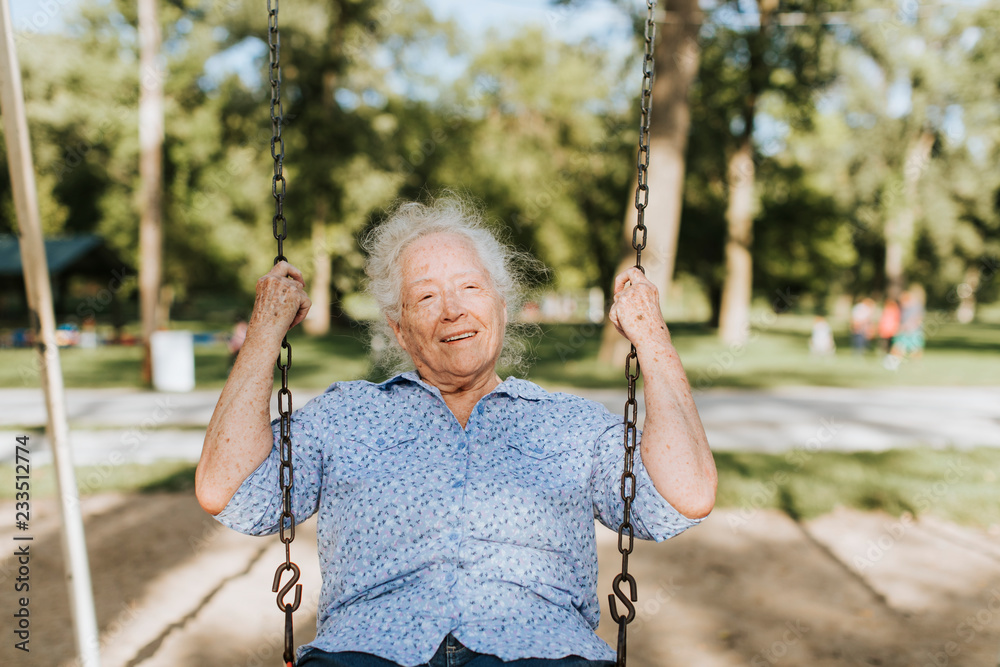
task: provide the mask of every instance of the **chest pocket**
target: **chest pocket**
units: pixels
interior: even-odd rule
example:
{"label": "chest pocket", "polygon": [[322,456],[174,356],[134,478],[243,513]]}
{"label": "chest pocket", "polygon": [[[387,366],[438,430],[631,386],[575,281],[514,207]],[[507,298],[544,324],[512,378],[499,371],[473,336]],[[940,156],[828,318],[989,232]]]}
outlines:
{"label": "chest pocket", "polygon": [[506,445],[515,453],[536,460],[545,460],[560,455],[572,454],[571,449],[555,437],[534,436],[511,439]]}
{"label": "chest pocket", "polygon": [[587,443],[577,443],[567,438],[567,434],[554,429],[543,428],[527,433],[518,433],[506,435],[506,444],[514,455],[538,461],[558,458],[565,462],[586,457],[589,451]]}
{"label": "chest pocket", "polygon": [[413,455],[412,449],[419,435],[417,427],[410,418],[401,417],[386,424],[382,419],[378,424],[370,422],[361,423],[351,432],[347,434],[338,457],[337,468],[340,476],[353,478],[364,476],[375,480],[395,475],[404,468]]}
{"label": "chest pocket", "polygon": [[524,401],[514,401],[497,421],[497,440],[505,451],[501,454],[511,463],[527,465],[533,462],[544,461],[547,465],[558,463],[563,464],[589,462],[593,452],[593,443],[586,442],[586,429],[580,428],[580,420],[577,411],[563,411],[553,407],[546,402]]}
{"label": "chest pocket", "polygon": [[560,513],[565,502],[582,494],[590,474],[592,445],[584,441],[575,439],[573,435],[547,426],[527,434],[522,433],[506,437],[505,474],[510,483],[523,487],[519,494],[522,499],[535,498],[534,502],[525,500],[525,505],[532,507],[537,511],[539,507],[551,507]]}

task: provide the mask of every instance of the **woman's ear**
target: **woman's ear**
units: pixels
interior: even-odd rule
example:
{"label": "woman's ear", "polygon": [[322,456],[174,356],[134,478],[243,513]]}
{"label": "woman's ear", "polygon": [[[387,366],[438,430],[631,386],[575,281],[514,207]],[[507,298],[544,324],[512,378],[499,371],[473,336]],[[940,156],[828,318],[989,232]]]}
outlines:
{"label": "woman's ear", "polygon": [[408,351],[402,333],[401,328],[399,323],[394,321],[386,315],[386,320],[393,332],[399,345],[404,351]]}

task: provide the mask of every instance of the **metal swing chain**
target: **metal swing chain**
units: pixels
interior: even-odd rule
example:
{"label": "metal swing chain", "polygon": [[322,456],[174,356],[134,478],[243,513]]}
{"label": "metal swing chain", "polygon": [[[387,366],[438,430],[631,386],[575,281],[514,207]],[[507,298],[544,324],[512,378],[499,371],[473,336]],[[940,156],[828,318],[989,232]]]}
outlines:
{"label": "metal swing chain", "polygon": [[[280,520],[280,540],[285,546],[285,561],[278,566],[274,576],[272,591],[277,593],[277,606],[285,615],[285,631],[283,660],[289,667],[294,663],[293,612],[300,606],[302,585],[297,583],[300,577],[300,567],[290,560],[290,547],[295,535],[295,522],[291,499],[293,480],[292,447],[290,428],[292,397],[288,385],[288,372],[292,362],[292,350],[286,336],[282,341],[276,365],[281,373],[281,388],[278,393],[278,409],[280,416],[280,452],[279,483],[282,505]],[[280,38],[278,24],[279,0],[268,0],[269,79],[271,88],[270,111],[272,134],[270,145],[274,166],[272,181],[272,195],[275,201],[275,211],[272,221],[272,231],[277,243],[277,255],[273,263],[284,262],[283,243],[287,236],[287,226],[283,211],[286,183],[283,172],[284,146],[282,136],[283,109],[281,101]],[[282,575],[290,570],[292,574],[286,584],[281,584]],[[294,589],[294,602],[288,603],[283,599]]]}
{"label": "metal swing chain", "polygon": [[[637,435],[637,415],[636,384],[640,371],[636,348],[632,345],[625,361],[625,372],[628,383],[628,392],[624,410],[624,462],[621,480],[621,496],[624,502],[623,519],[618,531],[618,549],[622,557],[622,571],[614,579],[612,585],[614,593],[609,595],[609,606],[612,617],[619,626],[617,653],[617,667],[626,667],[626,653],[627,624],[634,620],[637,597],[637,586],[635,578],[628,570],[629,557],[634,547],[634,531],[631,522],[631,508],[636,492],[636,480],[633,469]],[[646,245],[647,229],[644,220],[644,212],[648,202],[648,177],[651,103],[654,67],[653,53],[655,33],[655,0],[647,0],[647,15],[645,30],[639,145],[637,157],[637,184],[635,196],[636,222],[632,236],[632,245],[636,252],[636,267],[643,271],[641,254]],[[624,614],[619,613],[616,596],[628,611]],[[623,583],[628,585],[628,593],[622,590]]]}

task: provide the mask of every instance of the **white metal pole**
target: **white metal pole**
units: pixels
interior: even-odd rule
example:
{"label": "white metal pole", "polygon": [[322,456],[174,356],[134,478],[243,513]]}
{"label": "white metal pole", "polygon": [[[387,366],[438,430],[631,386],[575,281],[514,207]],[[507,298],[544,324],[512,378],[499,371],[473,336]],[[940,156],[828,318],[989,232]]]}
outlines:
{"label": "white metal pole", "polygon": [[47,429],[56,468],[62,515],[62,540],[66,577],[79,659],[83,667],[99,667],[99,637],[79,498],[70,451],[59,351],[55,341],[55,317],[41,225],[19,65],[16,50],[8,0],[0,0],[0,30],[4,39],[0,51],[0,109],[6,141],[8,162],[18,223],[19,244],[32,325],[35,333],[48,418]]}

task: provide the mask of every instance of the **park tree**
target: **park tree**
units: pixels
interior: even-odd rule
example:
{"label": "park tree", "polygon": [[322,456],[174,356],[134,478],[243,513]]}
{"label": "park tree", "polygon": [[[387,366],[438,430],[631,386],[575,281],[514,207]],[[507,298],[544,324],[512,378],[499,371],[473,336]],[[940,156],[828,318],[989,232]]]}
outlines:
{"label": "park tree", "polygon": [[629,144],[636,134],[623,128],[623,117],[631,110],[620,81],[625,63],[608,64],[599,45],[589,42],[571,44],[547,36],[541,28],[532,28],[507,39],[492,34],[473,55],[468,70],[444,102],[443,117],[452,117],[458,136],[440,142],[441,160],[435,174],[429,174],[428,186],[470,191],[486,200],[492,217],[505,225],[513,242],[536,256],[554,271],[549,277],[557,288],[582,288],[600,284],[608,290],[618,255],[620,202],[629,181]]}
{"label": "park tree", "polygon": [[[134,114],[116,104],[119,99],[129,97],[135,104],[137,72],[135,64],[120,60],[119,52],[124,46],[118,34],[109,30],[99,38],[82,24],[88,19],[81,17],[71,24],[80,31],[70,40],[64,35],[33,31],[15,33],[15,43],[21,61],[25,99],[37,174],[37,184],[44,231],[47,235],[93,231],[101,216],[100,198],[108,183],[107,163],[118,145],[124,142],[136,143],[136,138],[127,135],[135,130]],[[5,175],[0,184],[5,204],[0,211],[0,227],[5,233],[14,230],[14,214],[10,202],[9,176]],[[83,15],[90,16],[84,7]]]}
{"label": "park tree", "polygon": [[974,10],[959,12],[952,16],[948,30],[939,29],[933,42],[942,60],[935,78],[946,83],[936,99],[948,102],[943,110],[930,106],[932,119],[942,114],[938,143],[918,200],[919,222],[914,264],[908,275],[928,283],[928,298],[942,307],[954,310],[959,322],[970,322],[974,318],[978,302],[996,300],[997,294],[996,275],[1000,258],[1000,173],[993,167],[1000,156],[1000,107],[996,103],[996,91],[1000,89],[1000,78],[997,68],[1000,63],[1000,18],[995,10],[985,6]]}
{"label": "park tree", "polygon": [[[993,281],[980,281],[996,243],[996,86],[996,18],[988,12],[960,11],[929,25],[905,19],[863,25],[867,9],[836,25],[822,25],[815,8],[785,4],[762,29],[760,13],[722,4],[708,10],[694,37],[669,37],[670,44],[698,50],[694,57],[656,55],[650,202],[670,203],[670,186],[656,180],[666,174],[685,174],[677,267],[704,282],[719,317],[725,280],[741,273],[727,270],[722,242],[734,218],[735,156],[749,150],[754,185],[749,191],[754,228],[750,281],[761,292],[828,294],[879,287],[885,274],[885,223],[902,202],[912,202],[913,233],[904,263],[908,278],[920,274],[934,300],[990,298]],[[536,29],[464,43],[454,26],[437,22],[420,3],[312,1],[282,5],[286,173],[288,181],[289,258],[306,269],[318,316],[309,327],[319,332],[337,312],[321,312],[361,285],[363,256],[355,240],[396,196],[413,198],[448,187],[483,198],[491,220],[555,270],[544,278],[557,288],[609,287],[621,260],[623,204],[631,238],[638,111],[638,61],[611,62],[599,41],[565,42]],[[263,8],[249,1],[218,4],[162,2],[165,128],[163,165],[164,281],[182,301],[201,291],[248,295],[250,285],[273,262],[270,133]],[[98,231],[132,266],[139,266],[138,38],[135,4],[83,2],[64,35],[29,34],[23,62],[46,232]],[[911,198],[903,196],[907,151],[921,135],[916,127],[933,134],[929,158]],[[445,53],[468,67],[453,83],[423,65]],[[899,44],[916,44],[912,54],[881,53],[870,41],[892,27]],[[650,242],[670,239],[668,213],[650,210]],[[673,74],[695,63],[698,74],[685,95]],[[907,90],[908,108],[889,113],[891,87]],[[673,108],[675,115],[662,139],[656,114]],[[686,152],[667,167],[656,161],[686,142]],[[679,7],[671,3],[659,27],[664,38]],[[205,66],[222,58],[232,63],[226,73]],[[658,96],[664,81],[673,79],[667,103]],[[684,106],[695,120],[682,132]]]}
{"label": "park tree", "polygon": [[148,384],[152,383],[152,334],[165,323],[166,313],[161,305],[162,251],[162,206],[163,184],[162,172],[164,127],[163,90],[163,72],[160,65],[162,34],[156,0],[138,0],[139,62],[139,134],[140,156],[139,164],[140,194],[139,250],[140,254],[139,281],[142,338],[145,352],[142,367],[143,382]]}
{"label": "park tree", "polygon": [[[330,306],[341,302],[344,294],[358,290],[363,258],[355,239],[368,222],[394,200],[412,172],[400,154],[412,133],[406,129],[410,121],[420,119],[422,104],[412,102],[413,90],[419,87],[420,73],[409,68],[416,51],[436,43],[447,49],[448,25],[439,24],[423,4],[393,0],[314,0],[284,6],[281,15],[284,110],[289,125],[284,135],[287,157],[285,167],[289,182],[286,208],[290,228],[299,230],[290,243],[309,279],[313,308],[305,324],[308,332],[321,335],[342,312]],[[234,12],[226,23],[233,44],[259,34],[258,4],[247,3]]]}
{"label": "park tree", "polygon": [[[801,111],[785,109],[780,97],[771,96],[762,103],[761,114],[770,123],[789,128],[782,136],[772,135],[759,142],[756,172],[757,211],[754,220],[755,231],[752,249],[754,291],[774,309],[780,311],[805,304],[807,297],[821,308],[828,297],[850,288],[849,272],[858,260],[848,214],[829,190],[829,180],[820,177],[824,172],[805,157],[822,154],[813,136],[827,137],[826,117],[820,116],[808,123],[794,121]],[[721,239],[726,237],[728,194],[726,145],[731,133],[723,115],[713,116],[704,106],[718,94],[711,85],[699,83],[692,97],[693,112],[701,121],[692,128],[688,158],[688,166],[678,269],[695,277],[706,289],[712,309],[710,324],[717,325],[726,270]],[[850,138],[845,135],[839,135],[820,145],[831,150]],[[712,82],[723,87],[724,82]]]}
{"label": "park tree", "polygon": [[[285,131],[288,182],[289,258],[307,270],[322,331],[323,307],[339,300],[340,292],[357,289],[362,258],[354,238],[372,211],[392,200],[405,176],[396,151],[397,130],[414,107],[392,83],[401,80],[403,51],[440,33],[423,4],[388,1],[288,3],[282,10]],[[165,123],[163,159],[164,282],[180,300],[198,291],[244,293],[273,260],[270,133],[266,71],[266,9],[250,1],[213,4],[190,2],[159,3],[159,21],[164,37],[161,58]],[[138,14],[132,2],[113,3],[81,3],[76,17],[67,18],[67,35],[31,34],[32,46],[44,44],[50,49],[26,49],[26,83],[38,145],[40,185],[51,194],[47,231],[98,231],[132,266],[140,266],[137,220],[146,209],[135,196],[140,191],[138,126],[139,68]],[[222,55],[231,62],[238,54],[246,59],[222,75],[208,71],[205,64]],[[259,243],[233,242],[245,238],[260,239]]]}
{"label": "park tree", "polygon": [[[735,344],[746,341],[755,276],[760,276],[771,290],[821,284],[803,279],[804,264],[813,260],[819,261],[816,271],[819,276],[843,261],[843,253],[829,248],[830,235],[842,235],[831,220],[833,203],[808,183],[808,175],[796,165],[790,147],[795,137],[809,134],[813,124],[816,98],[832,79],[832,55],[836,49],[826,5],[762,2],[752,6],[721,3],[708,17],[699,37],[702,43],[699,75],[691,91],[692,116],[697,119],[691,130],[685,198],[679,267],[699,278],[706,287],[712,307],[712,319],[724,341]],[[768,224],[795,234],[763,232],[764,241],[754,240],[754,226],[766,219]],[[762,272],[755,267],[757,257],[765,258],[768,268]],[[816,224],[810,214],[820,211],[824,222]],[[805,207],[800,218],[792,213],[799,204]],[[764,176],[776,178],[774,184],[761,181]],[[726,240],[721,248],[716,247],[719,237]]]}
{"label": "park tree", "polygon": [[[650,195],[645,213],[645,222],[649,229],[644,257],[646,274],[659,290],[663,307],[669,295],[675,267],[680,228],[686,166],[685,158],[691,123],[689,91],[699,68],[700,48],[697,36],[704,17],[696,0],[671,0],[660,4],[661,11],[657,13],[656,38],[654,44],[654,78],[652,90],[650,128],[650,147],[648,181]],[[634,196],[638,176],[632,179],[632,186],[625,206],[623,250],[615,274],[635,263],[635,251],[632,245],[632,235],[636,219]],[[599,357],[604,362],[624,358],[628,351],[628,344],[607,321],[604,326]],[[645,39],[645,14],[641,12],[635,17],[636,33]]]}
{"label": "park tree", "polygon": [[[98,232],[130,266],[140,266],[137,220],[144,207],[140,204],[138,108],[141,87],[136,8],[133,3],[108,4],[87,2],[66,17],[65,34],[27,33],[17,39],[23,55],[27,97],[47,233]],[[250,90],[233,75],[227,84],[232,95],[219,95],[204,84],[205,62],[227,48],[214,26],[203,20],[197,12],[174,3],[160,3],[159,22],[164,35],[164,49],[159,61],[163,67],[165,129],[163,158],[164,280],[182,298],[193,285],[213,285],[217,290],[235,287],[243,249],[235,243],[230,211],[207,205],[233,199],[241,184],[235,179],[221,187],[212,178],[227,169],[238,145],[227,141],[223,109],[239,107],[241,115],[248,118],[259,107]],[[264,196],[245,208],[259,210]]]}
{"label": "park tree", "polygon": [[997,190],[996,172],[990,168],[998,122],[995,94],[995,41],[988,37],[995,28],[995,12],[968,10],[939,13],[903,8],[896,12],[860,7],[842,33],[837,65],[838,77],[818,117],[816,132],[795,142],[796,159],[808,169],[819,188],[829,192],[850,222],[859,261],[852,272],[854,293],[897,295],[907,282],[916,281],[926,287],[930,299],[950,308],[964,302],[964,319],[969,317],[976,295],[988,294],[977,285],[996,238],[995,194]]}
{"label": "park tree", "polygon": [[728,90],[715,83],[711,96],[703,99],[719,102],[728,96],[734,104],[720,107],[730,131],[725,143],[727,196],[726,210],[725,277],[722,289],[719,318],[719,334],[723,341],[733,344],[744,343],[748,335],[753,272],[752,253],[754,219],[760,207],[757,174],[763,154],[755,144],[759,107],[767,97],[777,97],[789,112],[787,120],[794,124],[810,123],[814,93],[829,82],[831,75],[827,53],[830,48],[823,4],[790,2],[779,6],[778,0],[757,0],[755,17],[745,15],[736,4],[738,18],[733,27],[725,26],[727,19],[720,9],[712,47],[720,51],[702,59],[713,70],[703,69],[702,80],[715,75],[720,76]]}
{"label": "park tree", "polygon": [[[852,28],[858,46],[880,72],[876,85],[881,89],[875,99],[883,102],[881,109],[877,108],[876,132],[891,133],[891,140],[880,142],[882,158],[886,160],[886,174],[876,198],[876,206],[867,221],[871,227],[881,224],[885,250],[884,269],[886,293],[890,298],[898,299],[906,280],[906,266],[912,263],[917,230],[919,186],[928,169],[936,143],[939,151],[944,131],[945,110],[957,101],[958,88],[949,85],[953,80],[942,68],[944,55],[952,28],[950,21],[933,20],[916,9],[902,6],[888,22],[857,21]],[[932,188],[937,195],[942,191]]]}

